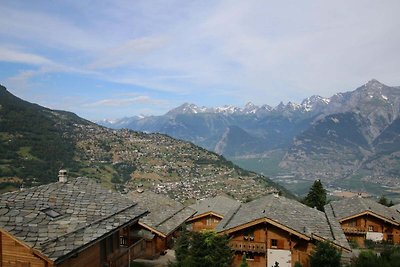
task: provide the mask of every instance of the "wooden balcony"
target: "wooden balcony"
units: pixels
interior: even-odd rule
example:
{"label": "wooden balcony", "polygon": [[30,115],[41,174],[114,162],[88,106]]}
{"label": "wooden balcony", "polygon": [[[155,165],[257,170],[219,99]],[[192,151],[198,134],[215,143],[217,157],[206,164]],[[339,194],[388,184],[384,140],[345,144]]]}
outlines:
{"label": "wooden balcony", "polygon": [[144,239],[140,239],[140,240],[136,242],[128,247],[122,247],[114,254],[109,257],[107,263],[108,263],[108,267],[127,267],[131,261],[143,255],[145,251],[146,247],[146,244]]}
{"label": "wooden balcony", "polygon": [[267,248],[266,243],[262,242],[244,241],[238,241],[232,240],[229,242],[229,246],[230,246],[232,250],[239,251],[245,251],[252,252],[265,253]]}
{"label": "wooden balcony", "polygon": [[352,233],[355,234],[366,234],[367,230],[365,228],[361,227],[342,227],[343,232],[345,233],[352,234]]}

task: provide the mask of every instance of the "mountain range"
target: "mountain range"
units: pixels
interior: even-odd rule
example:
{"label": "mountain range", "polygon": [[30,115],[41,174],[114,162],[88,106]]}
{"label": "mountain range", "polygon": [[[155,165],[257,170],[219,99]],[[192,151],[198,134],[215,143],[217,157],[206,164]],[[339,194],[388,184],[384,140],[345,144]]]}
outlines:
{"label": "mountain range", "polygon": [[[108,127],[133,129],[139,131],[163,133],[179,139],[186,140],[241,163],[245,167],[271,175],[289,174],[297,179],[310,180],[321,179],[330,185],[368,191],[376,184],[392,187],[400,185],[400,145],[399,141],[400,119],[400,87],[387,86],[373,79],[353,91],[335,94],[330,99],[315,95],[303,100],[300,104],[290,102],[286,104],[281,103],[275,107],[265,105],[259,106],[249,103],[242,108],[231,106],[226,106],[214,108],[200,107],[194,104],[186,103],[161,116],[129,117],[112,121],[105,120],[98,123]],[[274,161],[274,166],[266,164],[270,169],[254,166],[261,159]]]}
{"label": "mountain range", "polygon": [[0,85],[0,191],[7,191],[25,187],[57,181],[57,175],[60,168],[66,168],[71,176],[84,176],[95,179],[109,188],[123,192],[148,189],[156,192],[166,194],[179,201],[187,202],[224,193],[241,200],[248,200],[272,191],[278,190],[287,195],[293,196],[290,192],[270,181],[267,177],[242,169],[218,154],[206,150],[191,143],[179,140],[160,134],[149,134],[127,130],[112,130],[83,119],[70,112],[53,110],[25,101],[13,95],[4,87]]}

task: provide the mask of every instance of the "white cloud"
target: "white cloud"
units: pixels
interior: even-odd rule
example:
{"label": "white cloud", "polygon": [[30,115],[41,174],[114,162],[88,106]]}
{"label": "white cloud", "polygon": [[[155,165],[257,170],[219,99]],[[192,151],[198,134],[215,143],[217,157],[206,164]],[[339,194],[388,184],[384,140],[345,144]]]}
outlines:
{"label": "white cloud", "polygon": [[132,65],[136,63],[140,63],[140,60],[147,55],[157,49],[162,47],[167,41],[166,38],[160,37],[143,37],[127,41],[124,43],[115,47],[110,48],[100,53],[99,57],[93,62],[94,63],[89,64],[89,68],[97,69],[106,68],[113,68],[122,66],[127,65]]}
{"label": "white cloud", "polygon": [[87,103],[82,106],[87,107],[94,108],[101,107],[116,107],[127,106],[135,104],[146,105],[165,105],[167,102],[164,100],[154,99],[148,96],[144,95],[140,95],[132,97],[114,98],[104,99],[91,103]]}
{"label": "white cloud", "polygon": [[[86,74],[97,81],[108,81],[124,85],[135,85],[145,90],[166,95],[172,100],[174,96],[201,97],[198,101],[205,105],[211,96],[224,95],[217,100],[222,104],[235,99],[245,102],[250,100],[258,104],[275,104],[280,101],[299,100],[312,94],[329,96],[336,92],[353,89],[374,77],[388,84],[399,84],[400,55],[397,50],[400,45],[400,35],[396,33],[400,27],[399,1],[358,0],[350,1],[266,1],[262,0],[180,1],[119,1],[99,2],[94,7],[91,1],[83,0],[78,2],[70,0],[52,5],[33,5],[25,10],[21,5],[5,4],[0,7],[0,39],[14,47],[14,54],[0,50],[0,59],[16,62],[23,62],[37,66],[36,70],[22,71],[10,79],[16,81],[25,81],[49,72]],[[139,99],[115,99],[104,96],[102,105],[135,103]]]}
{"label": "white cloud", "polygon": [[36,65],[46,65],[53,64],[52,61],[42,56],[30,53],[22,52],[17,50],[4,47],[0,47],[0,61],[29,64]]}

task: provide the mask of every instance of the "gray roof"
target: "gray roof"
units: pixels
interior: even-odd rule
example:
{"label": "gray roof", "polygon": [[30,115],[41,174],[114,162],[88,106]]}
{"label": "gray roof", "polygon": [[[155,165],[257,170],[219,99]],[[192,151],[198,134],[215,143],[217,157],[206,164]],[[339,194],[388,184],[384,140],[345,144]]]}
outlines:
{"label": "gray roof", "polygon": [[146,192],[139,193],[135,192],[129,193],[129,197],[133,199],[138,202],[139,206],[146,208],[149,212],[147,215],[140,219],[140,222],[157,231],[165,235],[166,236],[170,234],[185,222],[189,218],[195,213],[195,210],[188,207],[186,207],[182,204],[163,195],[154,193],[150,191],[144,191]]}
{"label": "gray roof", "polygon": [[350,248],[341,228],[337,223],[332,226],[328,220],[325,213],[309,207],[295,200],[289,199],[282,196],[277,196],[272,194],[257,199],[247,203],[243,204],[235,210],[231,210],[216,227],[216,232],[221,232],[261,219],[266,218],[295,231],[310,238],[314,235],[334,243],[350,250]]}
{"label": "gray roof", "polygon": [[397,210],[399,213],[400,211],[400,204],[396,204],[398,205],[391,206],[390,208]]}
{"label": "gray roof", "polygon": [[240,206],[240,202],[231,198],[230,198],[226,196],[220,195],[215,197],[202,200],[190,206],[190,207],[196,211],[196,216],[199,215],[210,212],[220,215],[223,217],[231,210],[236,208]]}
{"label": "gray roof", "polygon": [[346,198],[342,200],[332,202],[326,205],[325,208],[330,207],[334,213],[334,214],[338,221],[364,212],[368,211],[383,217],[395,223],[400,223],[400,213],[396,212],[396,210],[385,206],[378,203],[375,200],[371,199],[356,197],[351,198]]}
{"label": "gray roof", "polygon": [[39,251],[53,261],[60,262],[67,258],[69,253],[80,250],[100,238],[105,237],[118,228],[137,219],[145,214],[145,210],[139,208],[133,201],[114,192],[109,191],[92,179],[84,178],[71,179],[66,183],[58,182],[30,188],[24,190],[2,194],[0,198],[0,227],[31,247]]}

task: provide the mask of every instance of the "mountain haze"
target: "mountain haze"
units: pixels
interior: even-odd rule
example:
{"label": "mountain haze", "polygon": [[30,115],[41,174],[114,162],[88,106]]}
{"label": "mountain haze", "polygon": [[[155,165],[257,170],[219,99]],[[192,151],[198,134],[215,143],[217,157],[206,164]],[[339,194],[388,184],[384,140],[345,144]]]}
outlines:
{"label": "mountain haze", "polygon": [[280,172],[293,174],[296,178],[310,180],[320,178],[330,184],[351,188],[354,179],[380,185],[399,186],[400,165],[399,160],[399,136],[400,88],[385,85],[376,80],[372,80],[353,91],[335,94],[330,99],[315,95],[303,100],[300,104],[292,103],[281,103],[274,108],[267,105],[259,106],[249,103],[242,108],[227,106],[214,108],[200,107],[193,104],[186,103],[161,116],[155,116],[118,121],[108,125],[117,128],[127,128],[143,131],[164,133],[180,139],[187,140],[232,159],[245,158],[268,158],[273,153],[280,150],[279,166],[275,166]]}

